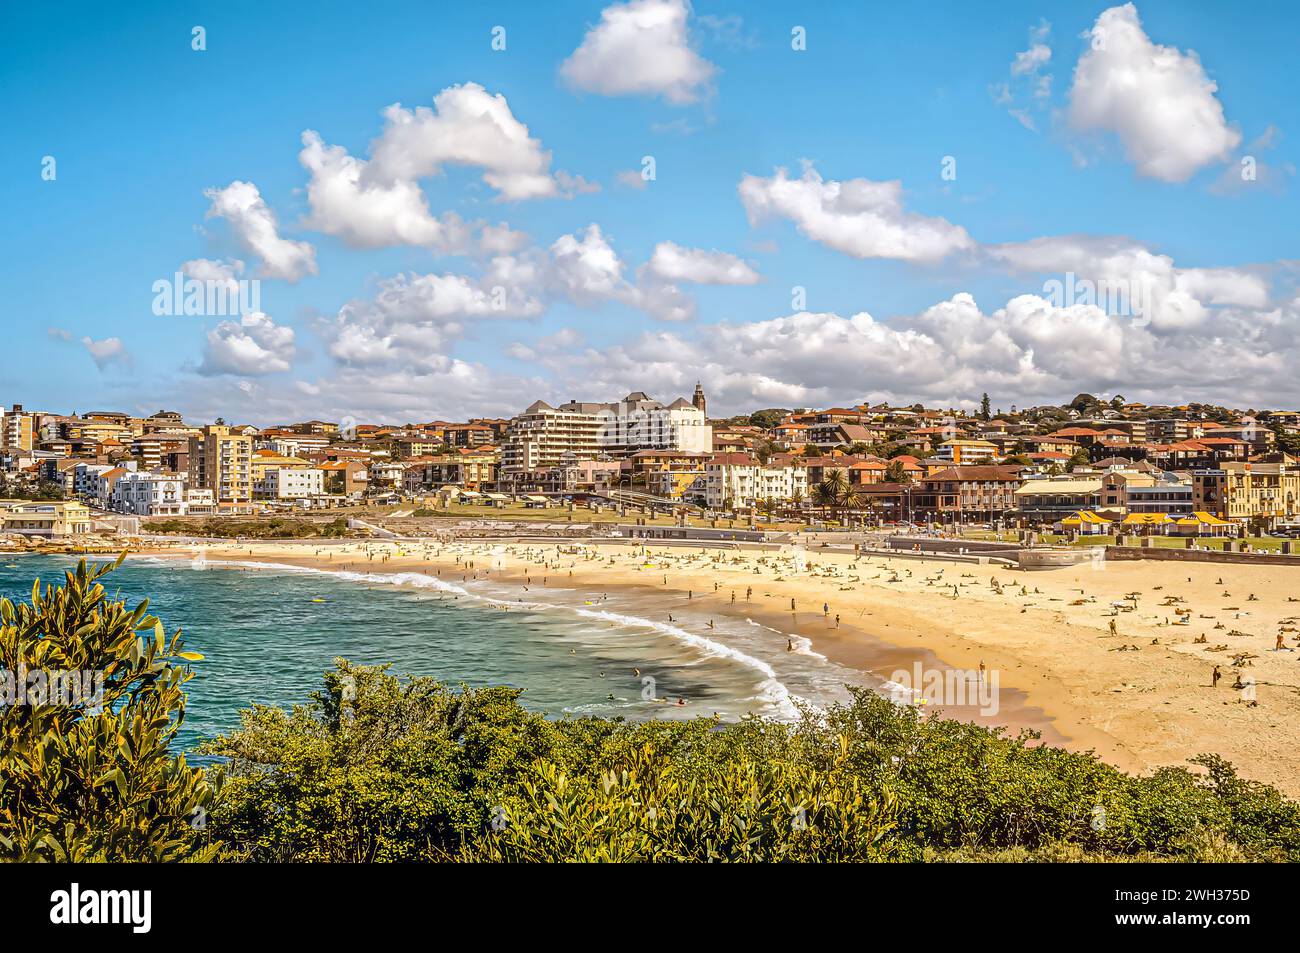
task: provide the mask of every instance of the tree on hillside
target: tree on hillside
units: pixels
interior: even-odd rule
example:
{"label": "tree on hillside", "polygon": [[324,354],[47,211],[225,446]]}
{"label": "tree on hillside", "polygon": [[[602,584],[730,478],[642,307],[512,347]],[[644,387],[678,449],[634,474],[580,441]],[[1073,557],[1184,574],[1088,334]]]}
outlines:
{"label": "tree on hillside", "polygon": [[988,393],[986,392],[982,395],[979,415],[981,420],[988,421],[991,419],[990,406],[990,399]]}
{"label": "tree on hillside", "polygon": [[774,408],[755,411],[749,415],[748,420],[749,425],[760,427],[764,429],[771,429],[779,424],[791,412],[785,409]]}
{"label": "tree on hillside", "polygon": [[886,467],[884,474],[884,481],[893,483],[904,484],[910,484],[912,480],[911,476],[908,472],[902,460],[891,460]]}

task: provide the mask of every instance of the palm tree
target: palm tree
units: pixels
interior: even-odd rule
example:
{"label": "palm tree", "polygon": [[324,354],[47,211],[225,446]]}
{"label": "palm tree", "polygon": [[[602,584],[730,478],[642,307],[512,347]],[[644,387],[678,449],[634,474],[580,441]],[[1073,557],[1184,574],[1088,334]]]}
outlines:
{"label": "palm tree", "polygon": [[836,468],[827,471],[822,482],[817,486],[817,494],[821,503],[833,509],[843,507],[852,498],[851,487],[844,470]]}
{"label": "palm tree", "polygon": [[815,486],[813,490],[812,499],[813,504],[823,508],[822,518],[826,519],[826,510],[835,505],[837,498],[833,490],[825,480]]}

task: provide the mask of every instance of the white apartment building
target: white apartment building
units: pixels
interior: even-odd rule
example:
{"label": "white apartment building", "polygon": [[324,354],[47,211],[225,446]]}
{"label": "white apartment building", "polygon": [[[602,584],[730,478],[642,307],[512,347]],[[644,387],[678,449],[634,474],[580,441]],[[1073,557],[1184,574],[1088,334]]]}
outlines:
{"label": "white apartment building", "polygon": [[173,516],[186,515],[188,508],[186,496],[186,479],[184,475],[169,473],[145,473],[133,472],[119,477],[113,485],[109,508],[117,512],[140,516]]}
{"label": "white apartment building", "polygon": [[622,401],[610,403],[570,401],[555,408],[540,400],[511,420],[502,448],[502,469],[507,471],[540,469],[559,466],[567,459],[591,459],[601,455],[621,457],[643,450],[668,450],[699,453],[712,452],[712,429],[705,417],[703,392],[698,389],[693,403],[680,398],[665,406],[642,392],[629,393]]}
{"label": "white apartment building", "polygon": [[93,464],[81,463],[74,466],[73,487],[73,493],[79,497],[88,497],[97,495],[99,487],[99,478],[101,474],[115,468],[112,464]]}
{"label": "white apartment building", "polygon": [[275,500],[300,499],[322,496],[324,492],[323,482],[324,474],[320,468],[268,468],[261,480],[254,484],[254,498]]}
{"label": "white apartment building", "polygon": [[792,466],[773,467],[764,465],[754,458],[742,453],[719,454],[705,464],[705,503],[710,509],[751,508],[766,498],[784,502],[807,496],[807,468]]}

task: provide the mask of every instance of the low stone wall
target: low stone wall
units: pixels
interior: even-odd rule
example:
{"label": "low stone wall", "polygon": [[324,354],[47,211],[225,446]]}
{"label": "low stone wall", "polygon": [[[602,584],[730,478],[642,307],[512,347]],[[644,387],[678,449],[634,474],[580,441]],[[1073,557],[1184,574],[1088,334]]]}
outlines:
{"label": "low stone wall", "polygon": [[1075,548],[1049,549],[1044,548],[1020,550],[1018,554],[1019,568],[1023,570],[1047,570],[1091,563],[1094,559],[1092,547],[1073,547]]}
{"label": "low stone wall", "polygon": [[1106,546],[1106,560],[1153,560],[1197,562],[1300,566],[1300,556],[1263,553],[1229,552],[1199,549],[1177,549],[1149,547]]}

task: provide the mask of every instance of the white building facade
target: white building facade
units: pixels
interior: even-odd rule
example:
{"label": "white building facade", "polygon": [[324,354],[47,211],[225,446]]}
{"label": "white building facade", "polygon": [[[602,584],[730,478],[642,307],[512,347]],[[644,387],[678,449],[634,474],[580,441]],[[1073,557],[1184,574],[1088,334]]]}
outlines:
{"label": "white building facade", "polygon": [[705,465],[705,503],[711,509],[752,508],[767,499],[783,502],[805,498],[807,494],[807,468],[795,466],[769,467],[744,454],[725,454],[714,458]]}
{"label": "white building facade", "polygon": [[278,500],[311,498],[323,495],[323,471],[317,468],[268,468],[265,472],[263,479],[254,485],[254,497],[258,499]]}
{"label": "white building facade", "polygon": [[[713,435],[703,407],[679,398],[667,406],[641,392],[632,392],[621,401],[610,403],[570,401],[555,408],[538,400],[522,414],[512,419],[502,449],[502,469],[507,471],[539,469],[558,466],[567,461],[589,459],[604,456],[619,458],[644,450],[666,450],[696,453],[712,453]],[[696,401],[703,404],[702,393]]]}
{"label": "white building facade", "polygon": [[133,472],[122,475],[113,484],[109,507],[116,512],[140,516],[174,516],[185,515],[188,510],[186,498],[186,478],[180,474],[148,473]]}

